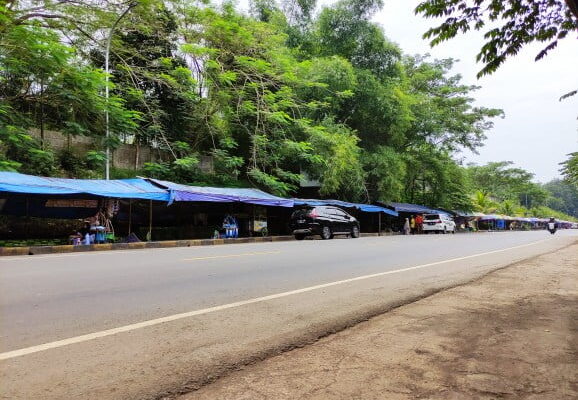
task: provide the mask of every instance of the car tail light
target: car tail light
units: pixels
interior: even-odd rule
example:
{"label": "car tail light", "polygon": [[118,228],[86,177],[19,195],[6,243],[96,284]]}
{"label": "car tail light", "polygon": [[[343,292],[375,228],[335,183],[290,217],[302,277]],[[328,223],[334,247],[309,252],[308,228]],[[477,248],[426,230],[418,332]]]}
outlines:
{"label": "car tail light", "polygon": [[316,210],[312,210],[309,214],[310,217],[313,218],[317,218],[318,216],[318,214],[314,211]]}

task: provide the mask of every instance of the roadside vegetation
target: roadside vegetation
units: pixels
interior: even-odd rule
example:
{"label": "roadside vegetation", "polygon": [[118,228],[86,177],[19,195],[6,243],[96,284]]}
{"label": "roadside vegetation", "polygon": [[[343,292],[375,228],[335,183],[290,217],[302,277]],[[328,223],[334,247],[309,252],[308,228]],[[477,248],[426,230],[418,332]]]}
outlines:
{"label": "roadside vegetation", "polygon": [[[464,84],[460,76],[452,74],[453,59],[435,60],[425,55],[410,56],[388,39],[371,19],[381,5],[381,0],[343,0],[319,9],[315,0],[253,0],[249,15],[240,12],[232,2],[146,0],[130,3],[112,0],[41,0],[33,2],[9,0],[0,4],[0,169],[47,176],[102,177],[104,151],[91,151],[81,157],[70,150],[55,152],[42,138],[44,130],[59,130],[72,140],[79,135],[93,137],[102,149],[125,142],[155,149],[161,161],[145,164],[143,170],[112,171],[118,177],[142,175],[198,185],[256,186],[280,196],[294,195],[303,176],[320,182],[320,195],[354,201],[405,201],[443,208],[546,217],[559,215],[553,210],[577,216],[576,164],[570,158],[563,167],[568,181],[555,181],[543,186],[532,182],[533,175],[504,162],[480,166],[463,166],[456,155],[466,149],[474,151],[481,147],[494,119],[504,116],[500,109],[474,105],[475,86]],[[104,48],[111,25],[127,10],[112,34],[110,100],[105,100]],[[211,172],[200,169],[201,158],[210,155],[214,166]],[[110,138],[105,137],[105,109],[110,117]],[[39,141],[30,135],[31,128],[41,132]],[[562,20],[560,29],[575,29]]]}

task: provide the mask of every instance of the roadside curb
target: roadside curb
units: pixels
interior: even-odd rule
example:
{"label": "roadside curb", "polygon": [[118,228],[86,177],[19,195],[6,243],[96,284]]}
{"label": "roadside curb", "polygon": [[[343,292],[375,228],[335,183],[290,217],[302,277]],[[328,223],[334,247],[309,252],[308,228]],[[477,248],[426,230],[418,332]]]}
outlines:
{"label": "roadside curb", "polygon": [[[295,240],[293,236],[268,236],[264,237],[253,237],[222,239],[200,239],[159,241],[127,243],[110,243],[104,244],[82,245],[31,246],[25,247],[0,247],[0,257],[5,256],[15,256],[38,255],[70,253],[83,252],[123,250],[142,249],[167,248],[222,245],[245,243],[257,243],[272,242],[291,241]],[[362,233],[361,237],[379,237],[378,233]],[[390,236],[394,233],[382,233],[381,236]]]}
{"label": "roadside curb", "polygon": [[254,237],[231,239],[202,239],[180,240],[161,241],[126,243],[116,243],[85,245],[30,246],[26,247],[0,247],[0,256],[17,256],[34,255],[55,254],[98,251],[126,250],[139,249],[169,248],[218,245],[242,243],[253,243],[270,242],[289,241],[295,239],[291,236],[273,236],[271,237]]}

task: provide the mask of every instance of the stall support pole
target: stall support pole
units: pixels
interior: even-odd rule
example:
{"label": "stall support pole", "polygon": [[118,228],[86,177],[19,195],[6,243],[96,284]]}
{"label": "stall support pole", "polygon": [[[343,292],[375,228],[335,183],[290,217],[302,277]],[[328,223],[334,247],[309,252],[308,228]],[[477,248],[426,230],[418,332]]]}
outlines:
{"label": "stall support pole", "polygon": [[381,236],[381,212],[379,212],[378,215],[378,236]]}
{"label": "stall support pole", "polygon": [[127,236],[131,234],[132,230],[132,199],[129,199],[129,216],[128,227],[128,231]]}
{"label": "stall support pole", "polygon": [[27,196],[26,201],[26,237],[29,238],[30,234],[31,227],[31,223],[29,213],[29,199]]}
{"label": "stall support pole", "polygon": [[147,237],[147,241],[151,241],[152,239],[152,219],[153,215],[152,206],[152,200],[149,200],[149,229]]}

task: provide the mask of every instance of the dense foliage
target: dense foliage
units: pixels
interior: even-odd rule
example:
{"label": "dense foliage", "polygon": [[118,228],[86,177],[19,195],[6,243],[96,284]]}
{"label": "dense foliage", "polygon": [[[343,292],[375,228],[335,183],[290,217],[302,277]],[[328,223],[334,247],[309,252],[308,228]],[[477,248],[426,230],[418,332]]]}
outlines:
{"label": "dense foliage", "polygon": [[[492,127],[492,119],[502,115],[501,110],[473,105],[476,86],[465,85],[451,71],[454,60],[433,60],[423,56],[408,56],[385,36],[380,26],[370,20],[381,5],[380,0],[341,0],[317,11],[315,0],[252,1],[250,16],[239,12],[230,1],[219,5],[176,0],[142,0],[133,3],[111,0],[37,0],[33,2],[10,0],[0,6],[0,168],[45,175],[92,176],[101,174],[103,157],[101,150],[79,155],[70,150],[56,155],[47,142],[33,139],[31,129],[60,131],[73,139],[76,135],[93,136],[102,149],[124,142],[152,148],[161,156],[159,162],[146,164],[143,171],[131,172],[188,183],[231,185],[252,184],[279,195],[297,195],[303,177],[319,181],[319,195],[359,201],[398,200],[465,210],[474,208],[471,194],[477,188],[474,168],[467,169],[455,162],[455,153],[466,148],[474,151],[483,144],[486,131]],[[532,207],[545,204],[547,195],[533,186],[519,186],[513,196],[505,196],[503,186],[486,188],[501,200],[523,202],[528,196]],[[103,97],[106,77],[103,71],[105,40],[117,19],[111,42],[110,101]],[[105,109],[110,115],[111,138],[105,143]],[[201,169],[201,158],[211,158],[213,169]]]}
{"label": "dense foliage", "polygon": [[575,152],[568,155],[568,159],[561,163],[562,167],[561,171],[566,181],[572,184],[578,189],[578,152]]}
{"label": "dense foliage", "polygon": [[473,205],[475,210],[485,213],[498,213],[513,216],[527,216],[547,218],[553,216],[560,219],[576,219],[578,215],[578,187],[566,181],[554,180],[544,185],[533,182],[533,174],[519,168],[513,167],[511,162],[493,162],[483,166],[471,165],[466,169],[474,192]]}

